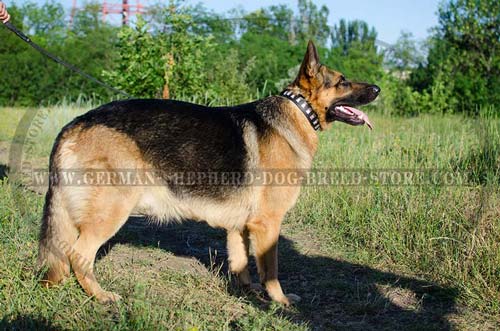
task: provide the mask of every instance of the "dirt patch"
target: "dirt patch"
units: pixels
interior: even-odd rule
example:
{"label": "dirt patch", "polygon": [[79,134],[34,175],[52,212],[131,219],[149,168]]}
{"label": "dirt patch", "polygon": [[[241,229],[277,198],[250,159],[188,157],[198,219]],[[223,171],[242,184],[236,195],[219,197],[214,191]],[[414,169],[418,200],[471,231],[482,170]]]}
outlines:
{"label": "dirt patch", "polygon": [[158,249],[150,248],[138,248],[130,245],[122,244],[116,244],[113,248],[99,263],[110,263],[116,271],[126,271],[134,267],[134,272],[138,272],[146,277],[150,277],[154,278],[160,273],[172,271],[180,271],[185,273],[189,273],[197,275],[201,274],[208,275],[209,271],[206,266],[202,264],[199,260],[194,257],[178,256],[172,254]]}
{"label": "dirt patch", "polygon": [[[455,301],[456,290],[386,270],[379,270],[340,259],[324,252],[319,237],[312,232],[303,231],[295,232],[293,228],[285,227],[280,242],[280,278],[285,292],[292,292],[302,297],[302,301],[293,308],[281,310],[284,315],[297,322],[307,322],[313,330],[347,329],[352,330],[392,330],[396,329],[413,330],[429,330],[474,329],[462,316],[475,314],[458,307]],[[189,222],[181,224],[157,225],[139,217],[133,217],[116,236],[102,249],[99,265],[110,264],[115,272],[132,268],[143,277],[153,279],[169,272],[180,272],[193,275],[201,275],[218,279],[228,279],[225,243],[225,231],[211,228],[204,224]],[[228,288],[229,294],[243,296],[259,307],[266,309],[268,301],[250,293],[244,293]],[[483,320],[475,313],[477,320],[481,327],[495,324],[491,321]],[[253,263],[251,269],[256,282],[256,271]]]}
{"label": "dirt patch", "polygon": [[227,254],[225,246],[225,231],[214,229],[208,227],[202,232],[192,228],[191,223],[163,225],[159,225],[140,216],[135,216],[130,218],[127,223],[114,238],[103,247],[98,255],[98,259],[110,260],[124,267],[131,261],[142,261],[154,269],[164,271],[170,269],[193,273],[207,273],[210,269],[224,267]]}

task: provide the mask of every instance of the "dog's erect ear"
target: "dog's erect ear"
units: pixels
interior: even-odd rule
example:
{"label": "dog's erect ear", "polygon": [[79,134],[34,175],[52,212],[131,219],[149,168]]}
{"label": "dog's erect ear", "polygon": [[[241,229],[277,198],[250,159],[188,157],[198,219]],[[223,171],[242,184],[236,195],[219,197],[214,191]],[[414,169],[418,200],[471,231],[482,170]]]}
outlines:
{"label": "dog's erect ear", "polygon": [[300,68],[299,73],[306,76],[311,78],[315,76],[318,72],[319,66],[319,58],[318,53],[314,44],[311,40],[310,40],[308,44],[307,51],[304,58]]}

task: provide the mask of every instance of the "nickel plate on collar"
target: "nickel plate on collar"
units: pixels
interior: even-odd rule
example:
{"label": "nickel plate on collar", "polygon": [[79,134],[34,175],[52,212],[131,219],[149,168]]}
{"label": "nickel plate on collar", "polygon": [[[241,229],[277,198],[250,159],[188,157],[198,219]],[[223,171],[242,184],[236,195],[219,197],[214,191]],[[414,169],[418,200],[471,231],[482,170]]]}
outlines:
{"label": "nickel plate on collar", "polygon": [[314,111],[309,103],[300,95],[295,95],[292,91],[288,90],[284,90],[280,95],[290,100],[301,110],[308,120],[313,128],[316,130],[320,130],[320,124],[319,119],[317,115]]}

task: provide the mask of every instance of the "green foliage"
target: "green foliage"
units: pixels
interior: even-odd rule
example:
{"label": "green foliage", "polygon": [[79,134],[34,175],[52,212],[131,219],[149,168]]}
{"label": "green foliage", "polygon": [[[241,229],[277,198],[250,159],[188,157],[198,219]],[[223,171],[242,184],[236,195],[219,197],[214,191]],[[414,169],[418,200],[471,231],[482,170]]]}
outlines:
{"label": "green foliage", "polygon": [[272,6],[268,8],[264,8],[244,15],[243,20],[239,26],[240,36],[233,36],[234,41],[231,46],[237,49],[244,64],[251,60],[255,64],[249,74],[248,84],[252,90],[257,91],[263,96],[274,93],[279,93],[281,88],[287,83],[283,84],[284,80],[289,78],[288,71],[301,63],[306,45],[309,39],[313,39],[324,54],[326,50],[326,42],[330,33],[330,29],[327,23],[329,11],[325,5],[319,8],[311,0],[299,0],[298,5],[298,15],[294,15],[294,11],[287,5]]}
{"label": "green foliage", "polygon": [[415,116],[426,110],[422,106],[418,104],[419,94],[415,92],[409,87],[400,79],[391,75],[387,75],[379,82],[383,92],[378,101],[380,107],[386,115],[411,116]]}
{"label": "green foliage", "polygon": [[264,84],[269,88],[268,93],[275,93],[279,92],[275,87],[278,82],[287,75],[289,68],[293,67],[300,63],[306,45],[297,46],[290,44],[288,41],[265,34],[260,34],[248,32],[242,36],[237,47],[243,62],[253,61],[255,64],[249,74],[251,78],[250,85],[254,90],[263,90]]}
{"label": "green foliage", "polygon": [[389,74],[399,79],[386,80],[388,88],[383,89],[386,111],[397,114],[412,115],[424,112],[428,113],[463,112],[476,116],[483,105],[499,105],[500,85],[500,32],[498,21],[500,14],[500,5],[498,1],[484,0],[451,0],[441,4],[438,11],[439,25],[434,29],[434,33],[427,43],[428,52],[427,59],[423,60],[415,42],[410,35],[404,33],[387,55],[386,63],[389,69]]}
{"label": "green foliage", "polygon": [[[199,94],[206,87],[205,80],[205,75],[204,58],[214,47],[211,36],[205,36],[198,34],[192,32],[191,28],[195,23],[192,16],[189,11],[176,10],[171,7],[170,13],[166,17],[165,23],[170,31],[165,35],[158,36],[166,39],[164,53],[167,58],[165,78],[174,98],[180,92],[191,95]],[[173,6],[173,1],[170,5]]]}
{"label": "green foliage", "polygon": [[418,65],[422,63],[424,59],[414,38],[413,37],[412,33],[403,31],[395,44],[391,47],[389,51],[386,55],[387,64],[392,68],[402,72],[418,67]]}
{"label": "green foliage", "polygon": [[159,98],[167,96],[171,98],[183,99],[203,96],[204,103],[210,103],[214,100],[224,100],[230,103],[246,101],[250,98],[250,90],[246,82],[250,71],[253,67],[252,58],[240,64],[238,51],[231,49],[217,48],[212,35],[206,31],[192,28],[195,24],[191,11],[185,8],[178,9],[172,1],[169,8],[164,8],[168,13],[160,16],[164,19],[162,32],[153,33],[143,19],[139,18],[135,28],[125,28],[121,31],[117,45],[119,52],[118,66],[112,71],[104,71],[105,76],[119,87],[139,97],[154,98]]}
{"label": "green foliage", "polygon": [[24,23],[30,30],[30,32],[44,38],[46,43],[50,41],[55,42],[60,41],[64,36],[65,24],[64,19],[65,13],[62,5],[52,0],[40,6],[31,2],[26,3],[23,8],[24,16]]}
{"label": "green foliage", "polygon": [[348,22],[342,19],[338,25],[334,26],[331,36],[331,48],[323,57],[323,62],[330,67],[345,74],[349,79],[374,83],[379,83],[384,75],[383,68],[383,54],[378,53],[375,46],[375,42],[377,34],[374,28],[370,28],[366,22],[357,20]]}
{"label": "green foliage", "polygon": [[[99,19],[89,19],[96,16],[98,9],[93,5],[88,5],[84,11],[78,13],[72,28],[67,28],[62,5],[51,2],[40,6],[30,2],[21,7],[14,5],[9,7],[13,24],[24,31],[29,33],[31,38],[37,43],[90,74],[98,77],[104,67],[111,68],[114,60],[114,52],[110,45],[113,41],[117,28],[102,24]],[[89,97],[96,96],[98,100],[109,100],[112,95],[106,90],[56,64],[47,58],[41,55],[6,29],[1,28],[0,33],[0,64],[3,78],[0,82],[0,104],[7,105],[22,105],[29,106],[44,103],[53,103],[63,99],[70,100],[77,100],[82,94]]]}
{"label": "green foliage", "polygon": [[365,45],[365,47],[369,49],[374,48],[374,44],[377,36],[376,30],[372,27],[371,30],[366,22],[357,20],[351,21],[347,21],[342,18],[338,24],[334,26],[331,36],[331,39],[333,47],[340,49],[346,54],[350,48],[356,45]]}
{"label": "green foliage", "polygon": [[[100,77],[114,86],[135,96],[153,98],[164,97],[200,100],[204,103],[240,103],[278,92],[293,79],[292,74],[302,59],[306,43],[311,39],[315,40],[325,63],[346,73],[351,78],[376,82],[382,75],[382,56],[376,52],[374,45],[376,34],[365,22],[355,21],[346,25],[348,41],[341,46],[327,47],[327,41],[333,34],[327,23],[329,12],[327,6],[317,7],[312,0],[299,0],[297,13],[287,5],[275,5],[249,13],[239,13],[243,20],[233,20],[206,10],[203,6],[187,6],[181,1],[170,1],[168,5],[157,4],[131,27],[116,28],[102,23],[98,3],[87,4],[84,10],[77,12],[71,26],[67,26],[61,5],[52,2],[42,5],[28,3],[22,7],[9,7],[15,24],[31,34],[32,39],[50,51],[94,76]],[[86,95],[98,102],[111,99],[113,94],[41,56],[7,31],[1,29],[0,65],[8,68],[4,73],[8,79],[0,82],[0,104],[13,105],[30,105],[56,102],[63,99],[70,101]]]}
{"label": "green foliage", "polygon": [[412,77],[410,83],[418,90],[431,90],[439,87],[440,83],[435,81],[441,79],[446,80],[453,90],[448,94],[455,99],[459,111],[476,114],[480,106],[486,104],[499,104],[500,99],[500,31],[498,21],[500,13],[500,2],[492,0],[452,0],[441,5],[438,12],[439,24],[432,39],[426,66],[421,66]]}
{"label": "green foliage", "polygon": [[240,56],[237,50],[231,49],[228,54],[219,54],[212,52],[215,60],[212,68],[207,68],[206,73],[206,84],[207,82],[206,92],[208,99],[213,100],[222,99],[225,104],[231,104],[244,102],[248,100],[251,94],[251,89],[247,82],[250,74],[255,65],[254,58],[249,59],[245,65],[240,63]]}
{"label": "green foliage", "polygon": [[[500,4],[491,0],[450,0],[439,7],[439,25],[424,47],[417,43],[410,33],[403,32],[397,43],[383,53],[376,46],[377,32],[365,22],[340,20],[334,27],[328,27],[329,8],[315,4],[312,0],[299,0],[295,11],[289,4],[275,5],[249,12],[234,10],[228,16],[207,10],[203,5],[189,6],[183,1],[173,1],[155,5],[131,27],[118,28],[101,23],[99,3],[86,4],[85,10],[77,12],[70,27],[65,21],[63,8],[53,1],[39,6],[30,2],[22,6],[10,6],[14,24],[29,32],[33,40],[94,76],[100,77],[113,85],[138,97],[165,97],[194,100],[207,104],[235,104],[277,93],[292,80],[302,59],[307,41],[312,38],[316,43],[323,63],[354,80],[376,83],[384,87],[377,106],[383,113],[413,116],[422,113],[466,112],[476,114],[482,105],[499,104],[500,86],[499,31],[497,22]],[[38,54],[3,28],[0,32],[0,62],[6,79],[0,81],[0,105],[30,105],[56,102],[62,99],[72,101],[87,95],[99,102],[113,98],[112,93],[70,72]]]}
{"label": "green foliage", "polygon": [[384,92],[380,99],[381,107],[385,113],[400,116],[414,116],[425,113],[432,114],[454,113],[457,109],[457,100],[453,94],[453,85],[447,78],[446,73],[438,73],[438,75],[434,80],[429,90],[425,90],[420,92],[416,91],[403,79],[399,76],[400,72],[392,72],[392,75],[387,75],[382,81],[381,85]]}
{"label": "green foliage", "polygon": [[166,63],[163,52],[164,46],[159,38],[155,38],[148,32],[146,24],[140,17],[135,28],[124,27],[120,32],[117,46],[119,57],[118,63],[113,71],[104,71],[103,75],[108,81],[112,81],[117,88],[122,89],[137,97],[148,98],[157,97],[161,96],[161,90],[164,84],[164,80]]}
{"label": "green foliage", "polygon": [[314,4],[312,0],[298,0],[298,9],[299,15],[298,20],[298,28],[296,33],[299,40],[304,42],[310,39],[317,41],[321,45],[325,45],[331,30],[328,25],[328,20],[329,12],[328,8],[325,4],[319,8]]}
{"label": "green foliage", "polygon": [[383,61],[383,56],[377,52],[375,48],[367,44],[359,42],[350,43],[350,47],[345,51],[339,47],[332,48],[323,61],[328,66],[345,74],[349,79],[366,82],[374,83],[378,83],[384,74],[382,65]]}

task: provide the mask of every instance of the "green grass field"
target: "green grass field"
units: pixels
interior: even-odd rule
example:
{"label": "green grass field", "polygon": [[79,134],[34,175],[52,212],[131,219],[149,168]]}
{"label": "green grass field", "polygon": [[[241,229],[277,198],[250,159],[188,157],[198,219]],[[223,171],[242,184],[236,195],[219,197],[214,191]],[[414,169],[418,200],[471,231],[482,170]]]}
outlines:
{"label": "green grass field", "polygon": [[[74,278],[54,289],[46,290],[38,286],[35,265],[37,250],[37,237],[44,197],[3,179],[0,188],[0,329],[113,330],[392,330],[482,330],[500,328],[500,121],[484,115],[479,118],[452,116],[423,116],[412,118],[389,118],[375,114],[371,116],[375,131],[335,123],[332,130],[321,134],[321,143],[315,166],[322,169],[348,169],[361,171],[433,169],[467,175],[465,184],[386,185],[374,182],[364,185],[305,186],[298,203],[286,218],[280,245],[280,273],[284,290],[302,296],[302,301],[292,308],[284,308],[271,303],[260,293],[247,293],[237,288],[227,272],[224,232],[194,223],[159,226],[134,218],[105,246],[97,263],[97,274],[103,287],[120,293],[124,299],[117,305],[102,306],[87,297]],[[88,109],[80,106],[61,106],[47,109],[48,117],[39,136],[32,157],[40,167],[45,166],[52,142],[60,127],[76,115]],[[13,139],[16,125],[24,113],[23,109],[1,108],[0,143],[2,153],[8,153],[7,145]]]}

